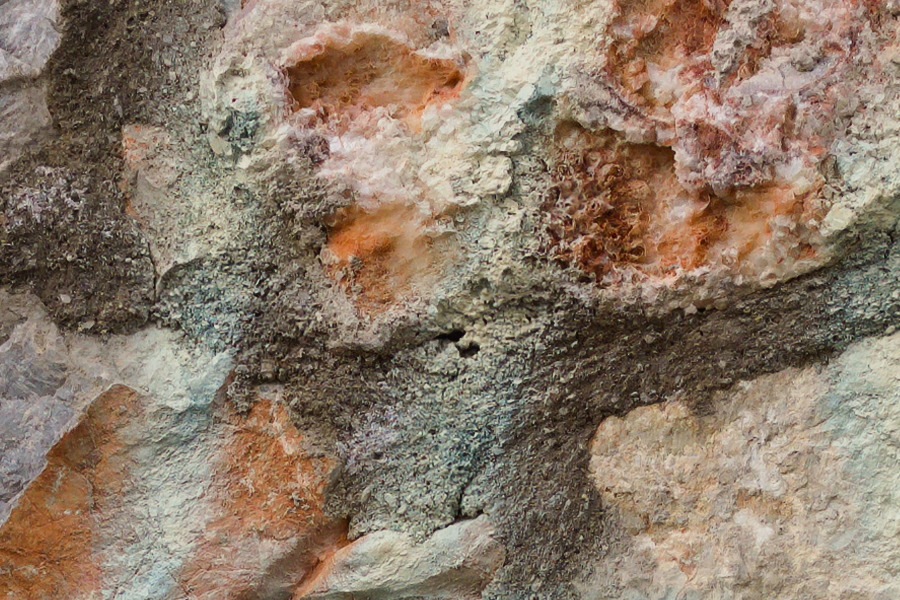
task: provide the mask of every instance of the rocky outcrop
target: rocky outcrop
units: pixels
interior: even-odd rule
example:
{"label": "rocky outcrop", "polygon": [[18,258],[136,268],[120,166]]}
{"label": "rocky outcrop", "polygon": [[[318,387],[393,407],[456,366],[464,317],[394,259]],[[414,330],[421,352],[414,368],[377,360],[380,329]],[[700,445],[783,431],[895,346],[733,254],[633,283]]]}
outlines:
{"label": "rocky outcrop", "polygon": [[360,595],[372,598],[439,598],[448,599],[479,598],[483,589],[503,562],[504,554],[502,546],[493,539],[493,528],[487,518],[483,515],[475,519],[453,524],[436,532],[421,544],[417,544],[409,536],[390,531],[375,532],[362,537],[337,551],[324,562],[295,593],[294,598],[331,599],[339,600]]}
{"label": "rocky outcrop", "polygon": [[823,0],[484,1],[280,0],[0,0],[0,597],[18,600],[354,599],[894,598],[897,594],[897,388],[900,249],[898,7],[893,1]]}
{"label": "rocky outcrop", "polygon": [[[323,514],[324,490],[334,467],[334,457],[321,453],[291,422],[287,408],[276,398],[260,398],[246,411],[236,411],[221,394],[232,378],[228,357],[194,352],[161,331],[99,343],[58,333],[33,296],[4,296],[10,311],[22,308],[3,347],[5,425],[10,439],[20,431],[28,433],[25,443],[4,454],[4,492],[12,501],[0,531],[0,594],[18,599],[93,598],[112,590],[127,598],[236,598],[286,596],[331,598],[379,590],[388,597],[476,597],[502,562],[503,552],[486,517],[449,526],[422,543],[401,534],[382,532],[349,542],[346,521]],[[111,362],[104,354],[114,347],[119,352]],[[109,384],[95,399],[90,396]]]}

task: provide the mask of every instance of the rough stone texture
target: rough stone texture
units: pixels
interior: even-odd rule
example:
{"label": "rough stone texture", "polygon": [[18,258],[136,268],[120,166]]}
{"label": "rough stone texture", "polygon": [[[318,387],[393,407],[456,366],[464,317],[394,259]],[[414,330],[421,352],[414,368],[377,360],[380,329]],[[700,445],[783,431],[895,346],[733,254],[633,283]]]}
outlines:
{"label": "rough stone texture", "polygon": [[493,538],[493,528],[483,514],[475,519],[456,523],[440,530],[422,544],[417,544],[406,535],[391,531],[382,531],[366,535],[337,551],[312,574],[307,582],[296,590],[294,597],[327,600],[339,600],[353,597],[357,594],[372,598],[432,598],[455,599],[478,598],[486,584],[503,561],[504,555],[503,549]]}
{"label": "rough stone texture", "polygon": [[41,77],[48,60],[59,43],[60,36],[56,26],[59,16],[59,2],[55,0],[6,0],[0,10],[0,38],[3,42],[0,46],[0,173],[10,166],[15,159],[35,143],[50,133],[51,125],[51,116],[47,108],[46,83]]}
{"label": "rough stone texture", "polygon": [[453,598],[894,598],[897,591],[897,385],[900,249],[895,241],[900,210],[900,7],[892,0],[653,0],[639,3],[610,0],[108,0],[0,0],[0,598],[150,599]]}
{"label": "rough stone texture", "polygon": [[[49,385],[45,364],[56,366],[52,386],[69,391],[64,397],[35,397],[7,403],[12,385],[4,397],[11,437],[20,429],[33,438],[5,455],[4,491],[21,493],[0,532],[0,596],[20,598],[89,598],[115,588],[122,598],[166,597],[182,589],[193,598],[242,598],[253,592],[263,597],[292,588],[317,562],[317,553],[326,551],[344,535],[346,526],[321,514],[322,495],[333,461],[307,449],[307,443],[291,424],[283,406],[261,399],[247,414],[239,414],[215,399],[217,390],[226,383],[230,362],[227,356],[190,352],[160,330],[99,345],[92,339],[63,339],[49,323],[24,321],[4,345],[11,348],[20,335],[26,340],[17,359],[28,371],[18,382]],[[38,335],[54,338],[56,354],[34,346]],[[70,417],[87,398],[89,404],[74,426],[56,413]],[[128,381],[134,388],[115,383],[93,400],[90,393],[111,381]],[[46,466],[37,463],[46,454]]]}
{"label": "rough stone texture", "polygon": [[718,597],[765,598],[895,598],[900,592],[900,517],[897,512],[900,478],[896,468],[900,443],[897,426],[900,386],[900,335],[858,343],[828,366],[792,369],[744,383],[718,397],[708,413],[692,410],[687,399],[640,408],[622,417],[609,417],[598,429],[592,447],[591,469],[609,511],[610,527],[621,533],[619,543],[599,565],[592,586],[585,586],[585,597],[701,598]]}

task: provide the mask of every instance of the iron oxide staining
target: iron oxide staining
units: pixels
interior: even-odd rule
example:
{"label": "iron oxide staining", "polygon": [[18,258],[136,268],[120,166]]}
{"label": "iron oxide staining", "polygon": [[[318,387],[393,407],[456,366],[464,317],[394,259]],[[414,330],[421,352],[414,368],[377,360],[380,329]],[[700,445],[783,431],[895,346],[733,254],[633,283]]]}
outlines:
{"label": "iron oxide staining", "polygon": [[712,47],[718,30],[724,23],[724,15],[729,0],[642,0],[638,2],[618,2],[619,13],[610,28],[613,40],[608,53],[607,73],[633,101],[640,99],[648,105],[659,102],[654,93],[651,77],[655,71],[677,68],[693,69],[708,61],[706,54]]}
{"label": "iron oxide staining", "polygon": [[707,193],[694,197],[679,186],[674,169],[674,155],[671,149],[647,144],[631,144],[623,141],[612,130],[594,135],[573,123],[563,123],[557,128],[555,141],[558,149],[557,165],[553,173],[554,183],[546,207],[550,221],[550,239],[556,250],[556,257],[594,275],[598,282],[612,282],[622,279],[625,268],[662,278],[679,269],[694,269],[707,260],[710,247],[720,238],[726,227],[723,216],[715,210],[714,197]]}
{"label": "iron oxide staining", "polygon": [[423,218],[416,207],[402,204],[381,204],[370,210],[354,205],[338,211],[329,222],[326,262],[330,273],[364,311],[377,312],[384,309],[399,299],[413,292],[415,287],[426,283],[434,276],[441,262],[439,253],[434,252],[436,242],[428,233],[431,220]]}
{"label": "iron oxide staining", "polygon": [[132,466],[125,431],[130,420],[140,412],[140,399],[134,390],[116,384],[93,403],[77,426],[63,436],[47,456],[47,466],[26,490],[0,531],[0,597],[45,600],[99,595],[103,581],[98,536],[107,519],[121,510],[123,488],[127,487]]}
{"label": "iron oxide staining", "polygon": [[556,127],[549,152],[553,184],[544,207],[547,215],[551,255],[596,277],[601,286],[656,280],[671,284],[680,276],[717,272],[740,284],[753,281],[768,285],[811,269],[828,257],[819,229],[830,205],[820,192],[825,182],[819,165],[841,133],[840,109],[850,79],[865,58],[858,39],[870,24],[859,17],[863,8],[856,0],[796,3],[791,0],[732,0],[724,1],[654,0],[617,4],[618,14],[609,24],[605,63],[575,93],[574,106],[589,107]]}
{"label": "iron oxide staining", "polygon": [[373,315],[405,299],[419,297],[436,279],[437,272],[450,252],[435,252],[440,234],[441,211],[434,208],[409,167],[393,164],[394,157],[401,162],[410,162],[398,149],[415,154],[426,143],[420,126],[423,112],[431,105],[441,106],[457,98],[467,79],[463,58],[440,58],[451,52],[442,42],[428,51],[412,48],[400,35],[376,25],[329,24],[289,48],[286,55],[287,90],[293,107],[287,121],[295,127],[317,131],[328,146],[327,158],[317,164],[320,177],[337,180],[354,192],[354,205],[339,209],[325,221],[327,239],[321,257],[327,271],[362,314]]}
{"label": "iron oxide staining", "polygon": [[[78,425],[64,435],[47,456],[47,466],[27,488],[0,530],[0,596],[4,598],[47,600],[103,597],[138,577],[132,566],[124,570],[119,558],[135,552],[135,543],[151,532],[157,540],[179,535],[177,548],[163,544],[162,559],[173,559],[170,581],[161,582],[196,600],[232,600],[261,597],[275,589],[287,594],[327,556],[345,543],[346,523],[324,515],[322,503],[333,460],[308,452],[303,434],[292,424],[284,405],[261,399],[244,415],[229,406],[216,405],[217,416],[210,436],[200,436],[179,451],[209,461],[211,472],[193,471],[181,481],[187,503],[157,495],[173,483],[174,469],[151,450],[159,442],[158,431],[147,425],[162,412],[153,400],[123,385],[114,385],[92,403]],[[162,520],[158,515],[189,516],[188,522]],[[164,456],[177,454],[167,447]]]}
{"label": "iron oxide staining", "polygon": [[224,443],[213,454],[214,476],[206,494],[209,499],[208,519],[199,543],[180,573],[179,586],[198,600],[234,600],[264,595],[264,590],[278,590],[284,595],[314,569],[322,554],[333,552],[333,545],[340,546],[345,527],[340,521],[326,517],[322,509],[325,486],[333,465],[329,458],[310,456],[304,449],[303,434],[294,427],[283,405],[264,399],[254,404],[245,416],[228,407],[222,411]]}
{"label": "iron oxide staining", "polygon": [[458,95],[465,76],[456,61],[427,56],[382,32],[337,27],[319,36],[312,42],[295,47],[294,64],[287,67],[289,94],[293,98],[295,111],[309,113],[317,123],[328,123],[345,132],[362,114],[381,108],[392,118],[404,120],[413,128],[422,111],[430,103],[450,99]]}
{"label": "iron oxide staining", "polygon": [[571,122],[560,124],[555,134],[554,183],[545,202],[551,255],[592,275],[601,286],[671,278],[702,268],[725,268],[736,276],[770,278],[779,274],[786,263],[813,259],[817,253],[812,243],[816,232],[804,225],[819,217],[820,207],[810,193],[801,194],[787,186],[772,184],[734,188],[726,194],[716,195],[710,190],[692,191],[681,184],[676,175],[674,151],[664,146],[627,143],[615,132],[608,130],[595,134]]}

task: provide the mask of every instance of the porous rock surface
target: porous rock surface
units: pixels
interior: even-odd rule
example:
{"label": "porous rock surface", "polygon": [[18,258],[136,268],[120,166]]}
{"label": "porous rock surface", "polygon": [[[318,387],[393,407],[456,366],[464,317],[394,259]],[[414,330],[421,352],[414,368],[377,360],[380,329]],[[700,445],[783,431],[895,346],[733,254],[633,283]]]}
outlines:
{"label": "porous rock surface", "polygon": [[896,598],[900,593],[900,360],[897,222],[900,215],[900,6],[892,0],[485,0],[109,0],[0,0],[0,599],[45,600],[657,599]]}

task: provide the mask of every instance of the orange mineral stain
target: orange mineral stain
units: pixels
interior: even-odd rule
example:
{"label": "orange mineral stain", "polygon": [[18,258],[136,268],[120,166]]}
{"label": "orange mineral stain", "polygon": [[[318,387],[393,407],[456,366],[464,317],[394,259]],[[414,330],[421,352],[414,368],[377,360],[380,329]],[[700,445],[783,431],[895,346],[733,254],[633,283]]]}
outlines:
{"label": "orange mineral stain", "polygon": [[[547,217],[550,255],[595,276],[600,285],[671,278],[690,272],[698,275],[710,269],[726,272],[739,282],[749,278],[768,283],[805,271],[825,256],[818,228],[829,204],[819,193],[825,181],[819,166],[840,129],[826,124],[845,91],[837,73],[853,74],[853,45],[847,42],[856,35],[859,0],[829,1],[800,6],[778,0],[749,11],[729,11],[730,0],[642,0],[615,3],[604,67],[589,74],[612,100],[604,111],[608,118],[596,124],[575,115],[586,127],[570,122],[560,123],[549,142],[548,160],[552,181],[544,206]],[[816,59],[784,61],[786,56],[806,57],[799,45],[814,37],[824,39]],[[814,100],[795,93],[795,89],[815,89]],[[768,82],[782,76],[783,88]],[[578,100],[590,106],[590,94]]]}
{"label": "orange mineral stain", "polygon": [[341,131],[346,131],[354,120],[362,114],[377,108],[384,108],[391,117],[403,120],[415,128],[423,108],[432,103],[450,100],[458,95],[466,77],[455,60],[427,57],[387,35],[365,31],[356,31],[342,35],[326,36],[314,49],[286,69],[289,81],[288,88],[296,110],[312,109],[319,122],[331,124]]}
{"label": "orange mineral stain", "polygon": [[102,574],[95,551],[97,526],[107,511],[116,505],[116,499],[129,477],[129,463],[121,430],[139,410],[138,395],[126,386],[115,386],[96,399],[78,425],[63,436],[47,455],[47,466],[29,486],[0,531],[0,598],[39,600],[90,597],[102,588]]}
{"label": "orange mineral stain", "polygon": [[737,188],[721,195],[684,188],[676,176],[674,151],[664,146],[627,143],[615,131],[590,132],[573,123],[562,123],[555,134],[553,181],[545,203],[551,252],[557,259],[594,275],[600,284],[613,284],[628,279],[663,278],[703,266],[723,265],[748,275],[757,275],[766,265],[751,265],[753,257],[771,241],[775,227],[787,227],[793,239],[787,243],[794,259],[805,260],[815,256],[814,247],[804,238],[813,232],[804,225],[822,216],[822,206],[812,199],[814,189],[801,194],[786,185],[769,184]]}
{"label": "orange mineral stain", "polygon": [[397,203],[380,204],[372,209],[364,209],[356,205],[339,210],[332,218],[327,243],[329,270],[362,309],[368,312],[378,312],[396,301],[414,294],[418,287],[431,281],[440,269],[442,259],[436,247],[439,243],[429,231],[434,220],[423,216],[416,207]]}
{"label": "orange mineral stain", "polygon": [[257,402],[245,416],[223,406],[225,443],[214,457],[214,477],[208,496],[213,515],[206,525],[202,540],[180,575],[180,585],[198,600],[233,600],[262,597],[264,590],[292,588],[320,561],[319,556],[339,541],[346,528],[341,522],[326,517],[322,510],[324,487],[334,462],[328,458],[309,455],[305,449],[301,433],[294,427],[284,406],[265,400]]}
{"label": "orange mineral stain", "polygon": [[694,68],[697,63],[708,64],[706,53],[711,49],[718,29],[724,22],[724,14],[730,0],[713,0],[709,2],[698,0],[644,0],[632,2],[622,0],[617,4],[618,14],[611,25],[610,30],[614,40],[609,51],[607,68],[611,78],[619,83],[622,90],[630,94],[632,99],[652,104],[657,103],[650,81],[648,69],[651,65],[663,70],[678,66],[682,66],[688,69]]}

